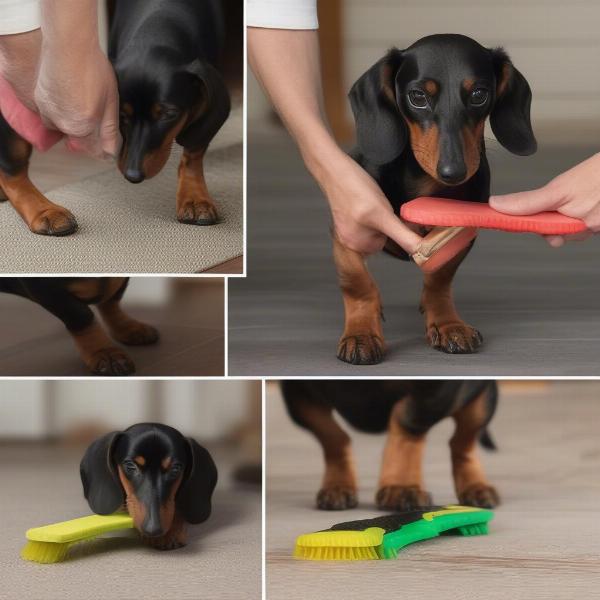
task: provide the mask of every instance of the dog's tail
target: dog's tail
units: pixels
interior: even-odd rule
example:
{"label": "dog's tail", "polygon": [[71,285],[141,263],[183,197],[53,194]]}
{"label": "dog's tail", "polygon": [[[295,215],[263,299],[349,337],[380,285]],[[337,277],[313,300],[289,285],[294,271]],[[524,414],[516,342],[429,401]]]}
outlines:
{"label": "dog's tail", "polygon": [[486,450],[493,451],[497,450],[497,447],[487,428],[485,428],[482,432],[480,436],[479,440],[481,444]]}

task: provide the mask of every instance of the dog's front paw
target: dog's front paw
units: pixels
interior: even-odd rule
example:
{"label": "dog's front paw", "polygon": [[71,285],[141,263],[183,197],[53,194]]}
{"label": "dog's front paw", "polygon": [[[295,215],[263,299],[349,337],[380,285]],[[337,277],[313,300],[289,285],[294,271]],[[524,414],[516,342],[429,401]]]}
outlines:
{"label": "dog's front paw", "polygon": [[193,224],[202,226],[215,225],[218,221],[218,216],[215,205],[205,200],[196,200],[190,199],[185,201],[178,207],[177,214],[177,218],[180,223]]}
{"label": "dog's front paw", "polygon": [[433,348],[452,354],[466,354],[476,352],[483,342],[483,338],[480,332],[476,329],[462,322],[456,322],[442,325],[431,324],[427,329],[426,336],[429,343]]}
{"label": "dog's front paw", "polygon": [[316,499],[317,507],[322,510],[342,510],[354,508],[358,505],[357,489],[347,486],[332,486],[334,487],[322,488],[318,493]]}
{"label": "dog's front paw", "polygon": [[103,376],[126,376],[135,373],[135,366],[132,360],[121,350],[115,347],[108,347],[95,352],[88,358],[87,363],[88,367],[93,374]]}
{"label": "dog's front paw", "polygon": [[418,486],[384,486],[379,489],[376,495],[376,504],[379,509],[395,511],[408,511],[431,505],[432,501],[431,495],[427,491],[423,490]]}
{"label": "dog's front paw", "polygon": [[492,486],[486,483],[474,483],[458,494],[459,503],[464,505],[490,509],[496,507],[500,502],[500,498],[496,489]]}
{"label": "dog's front paw", "polygon": [[343,337],[338,344],[337,353],[337,358],[345,362],[356,365],[372,365],[380,363],[383,359],[385,351],[383,341],[378,336],[369,334],[362,334],[360,335],[351,335]]}
{"label": "dog's front paw", "polygon": [[118,341],[126,345],[148,345],[156,343],[159,339],[159,333],[157,329],[150,325],[133,320],[131,320],[121,327],[120,327],[118,331],[112,331],[113,337]]}
{"label": "dog's front paw", "polygon": [[69,211],[61,207],[52,207],[44,210],[35,217],[30,224],[30,230],[34,233],[41,235],[56,236],[64,236],[72,234],[77,230],[78,226],[76,219]]}

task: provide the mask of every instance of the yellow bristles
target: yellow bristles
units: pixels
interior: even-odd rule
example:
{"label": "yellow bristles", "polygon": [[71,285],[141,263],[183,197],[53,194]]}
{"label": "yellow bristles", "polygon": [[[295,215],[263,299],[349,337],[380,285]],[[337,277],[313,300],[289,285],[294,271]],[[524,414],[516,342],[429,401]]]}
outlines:
{"label": "yellow bristles", "polygon": [[60,562],[66,558],[70,543],[59,543],[32,541],[28,541],[21,551],[20,556],[25,560],[46,564]]}

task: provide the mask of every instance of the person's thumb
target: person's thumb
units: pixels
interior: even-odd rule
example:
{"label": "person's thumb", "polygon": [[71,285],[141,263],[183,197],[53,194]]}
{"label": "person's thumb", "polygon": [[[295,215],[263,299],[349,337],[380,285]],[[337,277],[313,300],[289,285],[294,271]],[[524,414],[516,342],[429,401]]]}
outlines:
{"label": "person's thumb", "polygon": [[503,213],[515,215],[530,215],[545,211],[549,211],[556,210],[560,205],[562,198],[553,186],[548,185],[534,190],[503,195],[491,196],[489,200],[489,204],[493,209]]}
{"label": "person's thumb", "polygon": [[410,255],[414,254],[422,240],[420,236],[412,230],[395,215],[391,212],[386,214],[386,217],[376,224],[377,229],[390,238],[405,250]]}
{"label": "person's thumb", "polygon": [[116,158],[119,154],[122,141],[119,130],[119,104],[118,95],[109,91],[104,113],[101,121],[99,130],[101,147],[104,153]]}

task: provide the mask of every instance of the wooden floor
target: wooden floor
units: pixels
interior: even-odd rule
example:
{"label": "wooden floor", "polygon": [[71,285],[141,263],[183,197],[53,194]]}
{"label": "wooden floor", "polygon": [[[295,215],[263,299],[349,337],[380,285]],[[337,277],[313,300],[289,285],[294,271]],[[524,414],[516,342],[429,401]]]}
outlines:
{"label": "wooden floor", "polygon": [[[164,305],[144,305],[127,303],[127,293],[123,305],[133,317],[156,326],[162,336],[157,345],[130,347],[126,350],[136,365],[136,376],[223,376],[225,371],[224,330],[224,284],[221,278],[195,280],[187,286],[175,286],[175,291]],[[27,300],[0,293],[0,376],[85,376],[89,375],[78,354],[71,338],[58,320],[39,306]]]}
{"label": "wooden floor", "polygon": [[[266,535],[267,597],[271,600],[304,600],[308,598],[342,598],[349,600],[384,598],[519,600],[566,600],[595,597],[600,575],[600,437],[597,430],[600,419],[600,382],[567,382],[526,385],[518,382],[501,388],[499,409],[489,428],[500,450],[482,456],[487,474],[504,499],[491,525],[489,537],[443,537],[406,547],[395,561],[347,562],[342,563],[302,561],[291,558],[296,535],[324,529],[337,522],[377,516],[373,501],[384,436],[352,433],[360,480],[360,508],[351,511],[327,512],[314,509],[314,499],[322,473],[322,456],[315,440],[306,432],[293,425],[285,413],[276,385],[268,384],[266,423],[267,445]],[[429,490],[438,504],[456,502],[452,486],[447,442],[453,429],[448,419],[431,430],[427,446],[425,476]]]}
{"label": "wooden floor", "polygon": [[[71,153],[66,150],[62,144],[58,144],[46,153],[38,152],[33,152],[30,172],[31,178],[41,191],[48,191],[66,184],[82,180],[88,177],[113,168],[111,162],[98,161],[84,155]],[[205,273],[218,274],[243,274],[243,257],[240,256],[206,270]]]}
{"label": "wooden floor", "polygon": [[[416,266],[381,254],[369,260],[369,266],[381,289],[386,321],[383,325],[389,352],[384,363],[374,366],[352,366],[335,359],[336,345],[343,328],[342,301],[331,256],[328,209],[321,193],[305,170],[295,149],[285,135],[249,130],[248,158],[248,278],[230,282],[230,373],[238,375],[437,376],[600,375],[600,280],[598,267],[600,237],[555,251],[536,236],[483,231],[473,251],[461,266],[455,282],[455,301],[464,319],[481,331],[485,343],[477,355],[447,355],[426,346],[423,321],[418,309],[422,277]],[[540,145],[539,154],[526,158],[513,156],[493,143],[487,153],[491,163],[494,192],[534,188],[594,152],[597,148]]]}

